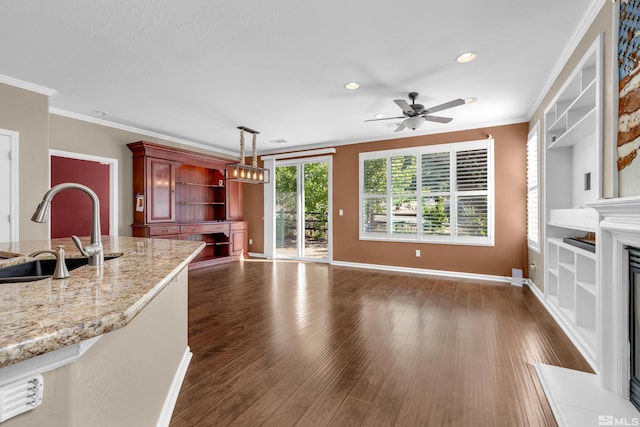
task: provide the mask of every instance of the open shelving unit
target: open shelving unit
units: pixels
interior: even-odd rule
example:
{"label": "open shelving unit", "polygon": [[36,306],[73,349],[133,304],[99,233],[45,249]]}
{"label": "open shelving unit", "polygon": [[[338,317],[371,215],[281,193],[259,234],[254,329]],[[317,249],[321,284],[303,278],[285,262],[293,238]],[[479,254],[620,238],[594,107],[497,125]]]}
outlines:
{"label": "open shelving unit", "polygon": [[134,223],[132,227],[132,236],[141,237],[203,241],[206,246],[192,262],[190,268],[234,260],[246,252],[247,246],[247,222],[242,220],[241,187],[233,184],[231,191],[224,175],[225,166],[228,160],[217,157],[147,142],[139,141],[127,145],[133,153],[134,194],[138,204],[134,209]]}
{"label": "open shelving unit", "polygon": [[226,198],[225,193],[225,179],[223,174],[220,170],[183,164],[176,169],[176,221],[183,222],[221,221],[225,219]]}
{"label": "open shelving unit", "polygon": [[564,237],[584,237],[589,233],[595,233],[598,225],[598,213],[585,205],[602,197],[602,36],[600,36],[588,50],[545,111],[544,117],[545,131],[544,136],[545,146],[544,167],[545,179],[546,239],[545,262],[545,297],[551,312],[573,342],[593,367],[597,367],[597,337],[598,313],[596,309],[600,293],[596,270],[596,253],[565,242]]}

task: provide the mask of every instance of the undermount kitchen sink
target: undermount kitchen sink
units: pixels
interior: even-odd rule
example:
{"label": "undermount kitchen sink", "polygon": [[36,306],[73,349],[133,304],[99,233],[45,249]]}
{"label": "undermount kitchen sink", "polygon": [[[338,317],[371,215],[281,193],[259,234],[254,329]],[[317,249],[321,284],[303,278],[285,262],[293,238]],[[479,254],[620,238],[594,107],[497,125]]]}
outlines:
{"label": "undermount kitchen sink", "polygon": [[[56,258],[46,258],[44,259],[38,259],[2,268],[0,268],[0,283],[13,283],[39,280],[51,277],[55,271],[56,263]],[[70,271],[88,264],[88,258],[83,257],[81,258],[66,258],[65,261],[67,268]],[[116,258],[122,255],[123,254],[104,255],[105,261]]]}

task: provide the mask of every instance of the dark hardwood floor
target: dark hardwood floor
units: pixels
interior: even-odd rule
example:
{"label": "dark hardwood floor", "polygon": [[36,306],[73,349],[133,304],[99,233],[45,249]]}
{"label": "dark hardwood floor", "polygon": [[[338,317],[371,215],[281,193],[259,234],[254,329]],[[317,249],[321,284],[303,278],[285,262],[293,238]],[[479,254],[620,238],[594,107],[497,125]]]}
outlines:
{"label": "dark hardwood floor", "polygon": [[485,282],[464,281],[288,261],[247,260],[190,272],[189,305],[189,343],[194,354],[174,411],[171,426],[319,426],[546,426],[557,425],[534,370],[534,363],[545,363],[587,371],[591,369],[529,289]]}

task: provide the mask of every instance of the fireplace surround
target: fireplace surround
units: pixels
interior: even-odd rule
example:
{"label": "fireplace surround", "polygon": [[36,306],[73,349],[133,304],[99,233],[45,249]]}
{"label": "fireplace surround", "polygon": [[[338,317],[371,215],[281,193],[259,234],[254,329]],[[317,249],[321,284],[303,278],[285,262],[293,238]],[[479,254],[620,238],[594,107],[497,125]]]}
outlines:
{"label": "fireplace surround", "polygon": [[[613,199],[604,199],[588,203],[588,207],[596,209],[600,220],[597,228],[596,243],[597,258],[596,263],[597,276],[596,291],[596,328],[594,374],[539,363],[535,368],[559,426],[640,425],[640,413],[630,400],[630,353],[629,300],[630,286],[629,247],[640,248],[640,197],[626,197]],[[533,290],[544,303],[544,299],[537,290]]]}
{"label": "fireplace surround", "polygon": [[629,281],[630,285],[629,310],[629,328],[630,370],[630,399],[635,408],[640,410],[640,248],[628,247],[629,259]]}
{"label": "fireplace surround", "polygon": [[597,316],[600,326],[598,334],[597,361],[601,386],[622,398],[629,399],[630,360],[629,353],[629,254],[628,247],[640,248],[640,197],[627,197],[623,198],[600,200],[589,204],[599,212],[601,219],[598,229],[598,256],[600,299]]}

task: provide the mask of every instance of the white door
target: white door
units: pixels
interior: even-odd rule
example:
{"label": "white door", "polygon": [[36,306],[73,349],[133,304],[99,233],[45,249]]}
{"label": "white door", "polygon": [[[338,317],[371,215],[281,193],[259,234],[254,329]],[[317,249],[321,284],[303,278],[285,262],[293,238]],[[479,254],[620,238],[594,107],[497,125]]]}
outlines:
{"label": "white door", "polygon": [[330,259],[330,170],[331,158],[319,157],[300,160],[277,161],[275,167],[275,236],[276,240],[275,253],[277,258],[307,259],[317,261]]}
{"label": "white door", "polygon": [[17,153],[18,133],[0,129],[0,242],[18,241],[18,224],[17,220],[18,196],[18,160]]}

